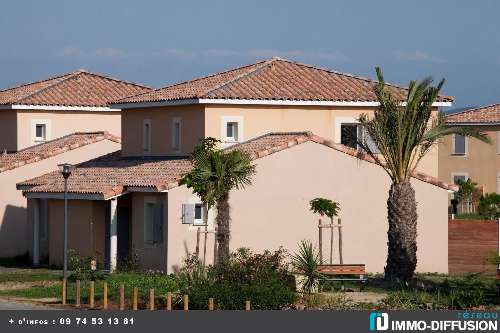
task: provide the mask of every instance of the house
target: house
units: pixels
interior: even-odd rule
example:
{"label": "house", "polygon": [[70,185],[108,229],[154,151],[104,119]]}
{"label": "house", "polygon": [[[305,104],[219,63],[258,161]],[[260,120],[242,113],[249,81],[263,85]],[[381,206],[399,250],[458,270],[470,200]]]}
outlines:
{"label": "house", "polygon": [[[278,58],[265,61],[176,84],[120,100],[110,105],[122,109],[122,154],[129,157],[148,156],[182,156],[190,153],[201,137],[213,137],[221,139],[224,146],[247,140],[269,132],[310,131],[320,136],[356,148],[356,138],[370,140],[357,121],[360,114],[372,114],[378,104],[374,91],[376,83],[371,80]],[[419,170],[435,177],[439,176],[437,149],[433,149],[421,162]],[[436,117],[439,107],[452,105],[453,97],[440,96],[434,105]],[[390,89],[397,99],[405,100],[407,89],[391,85]]]}
{"label": "house", "polygon": [[101,131],[107,131],[115,135],[120,136],[121,129],[120,110],[109,106],[109,101],[152,90],[147,87],[83,70],[73,72],[57,76],[44,80],[21,85],[0,91],[0,152],[15,152],[34,145],[52,140],[76,132]]}
{"label": "house", "polygon": [[479,185],[485,193],[495,192],[500,193],[500,104],[495,104],[471,109],[448,115],[445,119],[450,126],[472,126],[486,133],[491,140],[491,146],[475,139],[467,138],[460,135],[454,135],[445,137],[439,145],[439,178],[445,182],[456,183],[459,179],[464,180],[471,179]]}
{"label": "house", "polygon": [[[60,138],[26,148],[14,153],[0,155],[0,183],[2,187],[0,194],[0,257],[12,257],[25,254],[34,243],[40,244],[34,248],[42,250],[35,258],[47,258],[48,253],[42,249],[47,247],[48,236],[48,227],[45,217],[47,213],[47,201],[39,201],[40,206],[35,210],[42,221],[39,225],[39,237],[33,240],[33,231],[29,232],[27,228],[28,217],[27,212],[28,208],[26,200],[16,188],[16,183],[35,176],[57,169],[57,165],[63,163],[71,163],[76,164],[120,149],[120,138],[106,132],[80,132],[64,136]],[[34,261],[37,265],[41,261]]]}
{"label": "house", "polygon": [[[231,192],[230,198],[232,222],[231,227],[231,248],[248,247],[256,251],[277,249],[281,246],[293,253],[301,239],[318,240],[317,217],[309,210],[308,201],[319,196],[333,198],[340,203],[343,223],[344,262],[365,263],[368,271],[383,272],[386,256],[387,232],[386,203],[390,180],[386,173],[369,158],[358,159],[356,150],[317,136],[309,132],[268,133],[228,149],[242,149],[252,154],[257,170],[251,186],[244,190]],[[99,262],[113,267],[133,254],[138,257],[141,267],[171,272],[180,266],[189,253],[195,253],[198,227],[203,231],[203,210],[200,202],[190,189],[178,184],[179,179],[192,168],[189,159],[180,157],[159,157],[142,160],[121,157],[119,151],[80,164],[69,179],[69,247],[84,255],[96,256]],[[417,173],[412,181],[418,203],[418,271],[447,272],[447,208],[448,192],[454,188],[432,177]],[[34,211],[40,200],[48,201],[49,245],[49,263],[55,265],[62,265],[62,240],[63,206],[62,201],[63,179],[56,171],[17,185],[23,191]],[[213,261],[214,234],[210,233],[198,243],[199,253],[209,263]],[[207,231],[213,232],[214,212],[209,211]],[[182,214],[187,204],[192,206],[193,215]]]}
{"label": "house", "polygon": [[[360,161],[353,136],[369,139],[356,122],[360,113],[372,113],[377,106],[373,88],[376,83],[370,80],[277,58],[158,89],[114,102],[110,106],[122,109],[122,150],[80,164],[69,179],[69,247],[84,255],[95,256],[100,263],[112,270],[123,260],[137,254],[142,267],[172,271],[181,264],[186,255],[195,251],[197,235],[204,213],[198,198],[184,186],[179,186],[179,179],[192,168],[188,155],[203,137],[219,138],[226,149],[243,149],[253,154],[257,169],[253,184],[247,190],[230,193],[233,218],[231,248],[246,246],[258,251],[283,246],[292,252],[302,238],[317,239],[317,219],[308,209],[308,201],[319,196],[329,197],[340,202],[344,224],[344,262],[363,262],[371,272],[382,271],[385,262],[387,237],[386,200],[390,182],[385,172],[366,158]],[[447,272],[447,193],[455,187],[437,180],[437,153],[433,153],[424,163],[422,169],[430,172],[429,176],[417,171],[413,180],[419,205],[419,271]],[[62,215],[63,181],[55,171],[17,184],[28,200],[30,224],[34,239],[38,238],[40,201],[47,200],[49,233],[49,264],[62,264]],[[206,237],[198,247],[208,262],[212,259],[214,211],[209,211]],[[452,97],[440,96],[435,108],[451,105]],[[405,88],[390,86],[393,93],[403,101],[406,92]],[[32,257],[41,251],[31,249]]]}

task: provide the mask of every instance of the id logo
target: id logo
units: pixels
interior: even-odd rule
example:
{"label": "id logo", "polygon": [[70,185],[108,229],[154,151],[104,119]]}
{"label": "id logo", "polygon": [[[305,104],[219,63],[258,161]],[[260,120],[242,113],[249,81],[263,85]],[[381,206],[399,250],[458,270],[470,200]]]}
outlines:
{"label": "id logo", "polygon": [[372,312],[371,314],[370,312],[370,317],[369,330],[372,331],[384,331],[388,329],[389,327],[389,318],[387,313],[376,312]]}

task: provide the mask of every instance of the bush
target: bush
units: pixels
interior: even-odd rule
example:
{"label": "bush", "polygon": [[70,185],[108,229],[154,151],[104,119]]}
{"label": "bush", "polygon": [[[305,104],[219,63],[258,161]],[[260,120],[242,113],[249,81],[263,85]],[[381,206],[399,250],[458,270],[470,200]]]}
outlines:
{"label": "bush", "polygon": [[144,273],[118,273],[116,274],[110,274],[106,279],[110,291],[118,292],[120,284],[124,283],[125,289],[127,295],[131,294],[134,287],[137,287],[140,295],[145,296],[149,295],[149,289],[155,289],[155,295],[158,296],[166,294],[166,292],[176,292],[179,288],[179,280],[174,274]]}
{"label": "bush", "polygon": [[284,253],[282,249],[272,253],[267,251],[262,254],[255,254],[246,249],[239,249],[231,255],[226,262],[216,266],[209,266],[205,271],[197,259],[189,258],[179,274],[181,286],[180,290],[181,294],[188,294],[190,298],[190,308],[197,309],[207,309],[209,297],[214,297],[216,308],[226,310],[234,310],[243,309],[246,300],[250,300],[253,309],[276,310],[291,307],[297,298],[295,291],[295,281],[293,275],[288,271],[288,267],[284,263]]}
{"label": "bush", "polygon": [[479,214],[486,218],[491,220],[500,218],[500,194],[494,193],[488,193],[481,197],[479,201],[479,205],[478,210]]}
{"label": "bush", "polygon": [[68,256],[69,260],[68,265],[68,269],[71,271],[68,277],[68,281],[85,280],[100,280],[104,278],[104,274],[102,271],[95,269],[94,271],[92,268],[92,262],[94,258],[90,256],[86,257],[81,256],[74,250],[69,249],[68,252]]}

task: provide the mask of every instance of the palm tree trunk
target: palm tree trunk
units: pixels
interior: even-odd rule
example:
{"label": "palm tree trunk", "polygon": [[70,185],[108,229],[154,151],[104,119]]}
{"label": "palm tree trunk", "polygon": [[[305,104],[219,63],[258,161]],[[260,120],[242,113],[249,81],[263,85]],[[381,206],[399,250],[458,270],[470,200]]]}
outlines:
{"label": "palm tree trunk", "polygon": [[230,214],[229,193],[227,193],[218,200],[216,204],[217,212],[216,220],[217,226],[217,238],[218,244],[217,259],[217,263],[224,263],[229,256],[230,225]]}
{"label": "palm tree trunk", "polygon": [[387,201],[389,226],[388,231],[388,251],[387,264],[385,268],[385,278],[392,281],[399,281],[403,282],[408,281],[412,278],[416,267],[417,261],[416,253],[417,249],[416,236],[417,238],[417,205],[415,197],[415,193],[409,181],[400,183],[393,183],[390,188],[389,197]]}

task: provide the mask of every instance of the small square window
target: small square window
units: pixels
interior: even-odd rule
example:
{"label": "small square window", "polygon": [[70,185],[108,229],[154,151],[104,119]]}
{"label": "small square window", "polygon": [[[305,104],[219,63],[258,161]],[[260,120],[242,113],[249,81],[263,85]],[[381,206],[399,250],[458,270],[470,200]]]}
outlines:
{"label": "small square window", "polygon": [[226,139],[233,141],[238,141],[238,123],[236,122],[229,122],[227,123],[226,124]]}
{"label": "small square window", "polygon": [[195,204],[195,220],[202,220],[203,218],[203,209],[202,204]]}
{"label": "small square window", "polygon": [[357,148],[358,136],[359,132],[358,128],[358,124],[341,124],[341,144],[355,149]]}
{"label": "small square window", "polygon": [[453,183],[459,185],[457,184],[461,181],[467,181],[468,177],[466,174],[454,174],[453,177]]}
{"label": "small square window", "polygon": [[465,155],[466,153],[466,140],[465,136],[457,134],[456,133],[453,137],[453,154],[456,155]]}
{"label": "small square window", "polygon": [[45,141],[46,139],[46,124],[36,124],[35,127],[35,139],[38,141]]}

